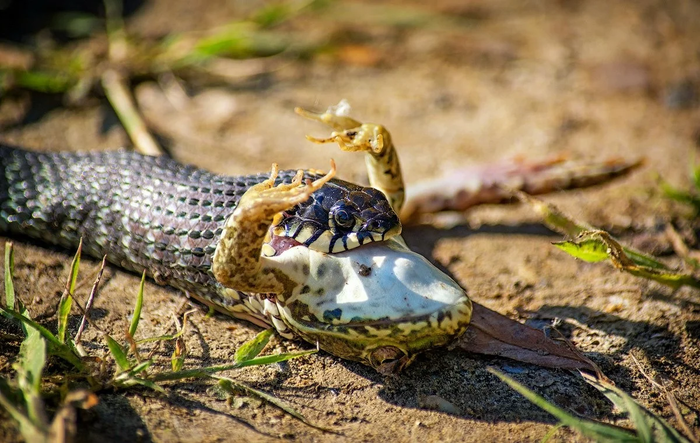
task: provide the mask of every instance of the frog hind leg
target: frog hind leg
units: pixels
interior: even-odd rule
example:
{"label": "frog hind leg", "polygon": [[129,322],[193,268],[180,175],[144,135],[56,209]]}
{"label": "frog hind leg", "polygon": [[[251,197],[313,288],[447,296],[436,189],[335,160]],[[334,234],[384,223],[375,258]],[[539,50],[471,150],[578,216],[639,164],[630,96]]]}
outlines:
{"label": "frog hind leg", "polygon": [[310,141],[321,144],[328,143],[337,143],[342,151],[355,152],[366,152],[365,157],[370,185],[384,193],[396,213],[401,211],[405,198],[405,187],[398,156],[391,139],[390,133],[381,125],[368,123],[364,124],[342,114],[338,108],[331,107],[325,113],[315,113],[296,107],[295,112],[303,117],[323,123],[330,127],[334,130],[329,138],[317,138],[306,136]]}

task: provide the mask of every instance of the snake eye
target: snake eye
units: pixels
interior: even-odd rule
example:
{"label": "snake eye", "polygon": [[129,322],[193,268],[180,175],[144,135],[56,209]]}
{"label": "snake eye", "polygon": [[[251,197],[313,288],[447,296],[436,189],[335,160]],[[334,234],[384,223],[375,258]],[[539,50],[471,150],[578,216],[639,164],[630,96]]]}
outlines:
{"label": "snake eye", "polygon": [[334,220],[337,226],[345,228],[351,228],[354,224],[354,217],[347,211],[343,209],[340,209],[334,213]]}

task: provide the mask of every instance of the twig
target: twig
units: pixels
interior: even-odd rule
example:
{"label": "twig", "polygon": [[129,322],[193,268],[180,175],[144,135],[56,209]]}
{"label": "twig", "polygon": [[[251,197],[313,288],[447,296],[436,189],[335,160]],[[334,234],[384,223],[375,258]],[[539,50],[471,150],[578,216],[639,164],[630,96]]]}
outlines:
{"label": "twig", "polygon": [[105,334],[104,330],[102,329],[89,318],[90,317],[86,315],[86,310],[79,302],[75,297],[73,294],[70,294],[73,299],[73,305],[77,308],[89,325],[96,329],[100,334]]}
{"label": "twig", "polygon": [[700,442],[685,419],[678,406],[678,402],[675,394],[666,389],[666,387],[660,384],[644,371],[643,367],[634,354],[631,353],[630,355],[637,366],[641,374],[657,389],[666,396],[668,403],[676,418],[688,438],[694,443],[700,443]]}
{"label": "twig", "polygon": [[676,255],[683,259],[685,263],[689,265],[696,270],[700,267],[700,261],[696,258],[697,254],[697,251],[691,251],[685,243],[681,236],[673,226],[670,223],[666,225],[665,234],[670,241]]}
{"label": "twig", "polygon": [[614,385],[614,382],[605,375],[602,371],[599,366],[586,356],[569,340],[554,326],[552,326],[551,329],[559,334],[559,336],[557,340],[561,341],[582,361],[588,364],[595,374],[597,380],[607,382]]}
{"label": "twig", "polygon": [[93,304],[93,302],[97,294],[97,289],[102,277],[106,262],[106,254],[103,258],[100,268],[93,285],[85,307],[85,312],[81,321],[81,323],[75,337],[75,342],[77,346],[80,342],[83,331],[87,322],[87,318],[89,314]]}
{"label": "twig", "polygon": [[[178,320],[178,315],[182,313],[183,319],[182,328],[184,328],[186,324],[187,320],[187,316],[198,311],[194,309],[184,312],[183,313],[183,307],[187,304],[188,300],[184,299],[181,304],[177,314],[173,314],[173,322],[169,324],[164,333],[159,335],[162,336],[169,335],[169,331],[174,327],[176,335],[180,330],[180,324]],[[162,340],[158,340],[147,356],[146,359],[151,359],[159,349],[162,343]]]}
{"label": "twig", "polygon": [[149,132],[135,105],[132,97],[126,84],[126,80],[118,71],[111,69],[107,69],[103,74],[101,79],[104,92],[134,144],[136,150],[143,154],[153,156],[159,156],[165,154],[159,146]]}

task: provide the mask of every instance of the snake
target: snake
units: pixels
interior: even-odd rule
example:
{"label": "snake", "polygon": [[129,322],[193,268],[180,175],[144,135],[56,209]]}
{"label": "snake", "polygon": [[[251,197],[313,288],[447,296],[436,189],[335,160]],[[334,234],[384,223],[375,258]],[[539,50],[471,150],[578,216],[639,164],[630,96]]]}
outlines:
{"label": "snake", "polygon": [[24,236],[64,248],[77,248],[80,243],[84,252],[132,272],[145,273],[157,283],[173,287],[226,314],[265,327],[274,327],[284,338],[301,338],[340,358],[359,361],[383,372],[398,372],[424,350],[448,344],[465,332],[471,317],[471,302],[462,288],[404,245],[401,235],[401,223],[398,216],[403,200],[403,182],[397,157],[389,133],[380,125],[362,124],[332,109],[319,115],[298,109],[299,114],[322,122],[336,129],[328,139],[310,139],[318,143],[336,142],[346,151],[365,151],[371,186],[362,186],[335,178],[335,163],[329,172],[280,170],[274,164],[271,172],[240,176],[218,175],[193,166],[183,165],[166,156],[153,157],[126,150],[75,153],[63,152],[41,153],[0,143],[0,233]]}

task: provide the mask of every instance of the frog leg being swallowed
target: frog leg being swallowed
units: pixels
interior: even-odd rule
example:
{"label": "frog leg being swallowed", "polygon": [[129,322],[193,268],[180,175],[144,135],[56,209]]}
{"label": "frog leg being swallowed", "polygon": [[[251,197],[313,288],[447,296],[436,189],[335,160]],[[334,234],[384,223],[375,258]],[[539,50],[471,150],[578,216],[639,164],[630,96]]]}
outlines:
{"label": "frog leg being swallowed", "polygon": [[324,123],[334,129],[330,137],[321,139],[307,136],[309,140],[315,143],[337,143],[342,150],[350,152],[366,152],[365,156],[370,185],[384,193],[396,213],[400,213],[405,199],[405,187],[398,157],[392,142],[389,132],[381,125],[368,123],[363,124],[340,113],[341,106],[329,108],[326,112],[318,114],[296,107],[295,112],[304,117]]}
{"label": "frog leg being swallowed", "polygon": [[276,267],[274,262],[261,254],[263,245],[274,218],[277,214],[305,201],[336,174],[335,164],[331,159],[331,170],[324,176],[312,182],[303,183],[303,171],[299,170],[291,183],[274,186],[278,171],[278,166],[273,164],[270,178],[248,189],[242,197],[233,213],[226,221],[220,241],[213,256],[212,271],[217,281],[226,287],[240,291],[283,294],[289,280],[280,269]]}

